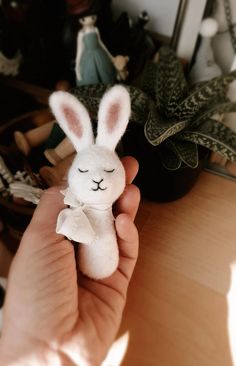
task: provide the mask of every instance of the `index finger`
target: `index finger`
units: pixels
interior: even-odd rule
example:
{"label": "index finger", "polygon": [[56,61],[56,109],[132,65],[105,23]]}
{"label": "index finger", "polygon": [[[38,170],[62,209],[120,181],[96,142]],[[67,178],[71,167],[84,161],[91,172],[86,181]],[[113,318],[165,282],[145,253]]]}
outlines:
{"label": "index finger", "polygon": [[56,228],[56,224],[58,215],[59,215],[60,211],[66,207],[63,202],[63,198],[64,198],[61,192],[60,193],[61,188],[57,187],[52,187],[45,191],[42,196],[32,218],[30,225],[37,225],[38,228],[43,227],[51,227]]}
{"label": "index finger", "polygon": [[126,156],[121,159],[121,160],[125,170],[126,176],[126,184],[131,184],[137,174],[139,166],[138,162],[134,157],[130,156]]}

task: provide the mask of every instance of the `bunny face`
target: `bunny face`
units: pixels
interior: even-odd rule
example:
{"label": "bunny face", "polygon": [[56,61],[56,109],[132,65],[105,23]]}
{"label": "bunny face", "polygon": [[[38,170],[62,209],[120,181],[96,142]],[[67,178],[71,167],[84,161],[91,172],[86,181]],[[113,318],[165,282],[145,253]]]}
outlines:
{"label": "bunny face", "polygon": [[120,196],[124,189],[125,185],[125,172],[122,164],[116,154],[105,148],[94,145],[87,149],[82,150],[75,158],[69,171],[68,178],[68,183],[72,192],[78,200],[86,204],[111,204]]}
{"label": "bunny face", "polygon": [[118,85],[111,88],[103,97],[99,106],[97,135],[95,143],[90,118],[88,113],[84,106],[71,94],[61,91],[53,93],[50,98],[50,105],[54,114],[59,124],[73,144],[78,154],[75,158],[69,171],[68,178],[69,186],[76,198],[84,203],[95,204],[112,204],[119,196],[122,192],[125,186],[125,174],[124,169],[115,151],[116,146],[124,132],[128,123],[130,114],[130,100],[128,92],[124,87]]}

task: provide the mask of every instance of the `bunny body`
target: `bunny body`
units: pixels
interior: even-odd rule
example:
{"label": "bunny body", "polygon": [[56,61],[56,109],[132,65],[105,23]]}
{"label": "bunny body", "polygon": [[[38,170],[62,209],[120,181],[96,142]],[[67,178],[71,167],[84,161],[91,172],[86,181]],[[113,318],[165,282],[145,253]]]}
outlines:
{"label": "bunny body", "polygon": [[62,210],[58,217],[57,232],[66,236],[70,239],[81,243],[79,250],[79,268],[86,275],[95,279],[101,279],[109,276],[118,268],[119,254],[112,210],[112,205],[122,193],[125,187],[125,172],[122,164],[114,150],[128,123],[130,112],[130,102],[129,95],[125,88],[120,86],[115,86],[103,96],[99,109],[98,118],[98,130],[95,144],[89,115],[83,105],[73,96],[64,92],[55,92],[50,99],[50,104],[59,124],[70,139],[78,152],[68,172],[68,188],[66,192],[64,201],[70,208]]}
{"label": "bunny body", "polygon": [[105,278],[111,275],[116,269],[118,265],[119,255],[118,249],[117,240],[114,228],[114,218],[112,212],[112,208],[104,210],[100,210],[90,207],[86,209],[87,216],[95,232],[95,238],[93,242],[89,245],[81,245],[79,251],[79,267],[82,272],[89,277],[96,279],[99,278]]}

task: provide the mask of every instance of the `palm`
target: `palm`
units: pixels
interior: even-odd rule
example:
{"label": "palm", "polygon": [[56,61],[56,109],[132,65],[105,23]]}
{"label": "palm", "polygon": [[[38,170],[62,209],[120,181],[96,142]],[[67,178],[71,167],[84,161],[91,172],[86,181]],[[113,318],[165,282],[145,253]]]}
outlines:
{"label": "palm", "polygon": [[86,279],[83,284],[79,289],[79,297],[80,301],[78,322],[77,323],[72,337],[68,343],[66,342],[63,349],[67,355],[71,355],[71,350],[75,351],[74,346],[76,344],[79,350],[82,345],[87,354],[85,356],[88,360],[94,354],[101,360],[103,359],[108,349],[118,330],[125,301],[125,295],[118,292],[118,286],[114,283],[112,288],[110,284],[98,283]]}
{"label": "palm", "polygon": [[73,359],[73,355],[78,353],[82,346],[86,353],[85,357],[89,358],[94,354],[102,360],[104,357],[109,346],[117,333],[126,299],[126,294],[129,281],[131,275],[137,258],[137,248],[131,248],[129,255],[122,255],[126,250],[126,246],[129,245],[123,238],[127,229],[126,225],[129,225],[125,217],[120,217],[117,224],[117,230],[120,235],[119,241],[120,253],[120,260],[118,269],[112,276],[104,280],[99,281],[95,281],[88,278],[79,273],[79,285],[77,289],[78,297],[78,310],[76,323],[71,334],[63,341],[63,351]]}

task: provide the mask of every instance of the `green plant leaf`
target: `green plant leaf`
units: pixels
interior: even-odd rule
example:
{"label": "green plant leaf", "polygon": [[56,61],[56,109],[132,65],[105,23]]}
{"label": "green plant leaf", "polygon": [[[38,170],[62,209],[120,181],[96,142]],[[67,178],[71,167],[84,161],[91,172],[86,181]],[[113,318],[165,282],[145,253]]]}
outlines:
{"label": "green plant leaf", "polygon": [[[94,118],[97,118],[97,114],[100,102],[105,92],[109,90],[113,85],[109,84],[106,85],[102,84],[95,84],[97,85],[82,86],[71,90],[71,93],[77,97],[86,107]],[[141,90],[136,87],[132,86],[125,86],[130,94],[131,106],[131,115],[130,120],[143,125],[145,124],[147,119],[150,108],[150,105],[154,103],[152,99],[146,94]]]}
{"label": "green plant leaf", "polygon": [[98,84],[94,85],[90,85],[73,88],[70,92],[80,100],[90,112],[92,116],[93,116],[97,117],[97,113],[100,102],[103,95],[106,91],[112,87],[112,84],[105,84],[107,85],[101,84]]}
{"label": "green plant leaf", "polygon": [[227,127],[222,123],[212,119],[211,119],[201,124],[197,129],[190,131],[186,131],[182,132],[179,136],[182,140],[194,142],[222,155],[223,156],[232,161],[236,161],[236,134],[231,129]]}
{"label": "green plant leaf", "polygon": [[155,85],[157,76],[158,76],[158,70],[159,66],[158,62],[157,64],[153,62],[147,62],[144,67],[142,72],[137,80],[135,84],[135,86],[141,90],[149,96],[155,101],[156,95]]}
{"label": "green plant leaf", "polygon": [[165,145],[170,149],[180,158],[183,163],[191,168],[196,168],[198,165],[198,151],[197,144],[189,141],[180,141],[172,139],[169,139],[165,141]]}
{"label": "green plant leaf", "polygon": [[229,74],[217,77],[203,84],[199,87],[194,90],[189,96],[180,103],[177,106],[173,113],[176,119],[184,120],[185,119],[191,119],[197,114],[204,113],[205,110],[207,110],[208,105],[212,103],[215,99],[220,97],[225,94],[228,86],[236,77],[236,71],[234,71]]}
{"label": "green plant leaf", "polygon": [[185,128],[186,128],[189,123],[188,121],[181,121],[173,123],[174,122],[168,122],[162,118],[162,116],[157,112],[155,108],[151,108],[144,128],[144,132],[147,139],[151,144],[155,146],[158,145],[164,141],[171,136],[181,131]]}
{"label": "green plant leaf", "polygon": [[215,101],[204,111],[204,113],[199,115],[197,118],[197,115],[195,120],[194,118],[193,125],[194,127],[199,125],[203,122],[208,120],[212,117],[217,114],[223,114],[232,112],[236,112],[236,103],[231,102],[228,98],[224,98],[223,100]]}
{"label": "green plant leaf", "polygon": [[176,54],[173,50],[168,47],[161,47],[159,51],[159,58],[156,81],[155,88],[156,86],[156,102],[157,108],[162,114],[168,118],[173,117],[172,113],[177,107],[180,102],[184,99],[187,94],[188,90],[188,85],[183,72],[183,68]]}
{"label": "green plant leaf", "polygon": [[134,122],[144,125],[146,123],[150,109],[155,107],[154,106],[154,102],[151,98],[150,96],[149,96],[141,90],[136,87],[132,86],[127,86],[127,90],[128,90],[130,94],[131,104],[131,115],[130,119]]}
{"label": "green plant leaf", "polygon": [[177,155],[171,150],[162,146],[162,149],[160,149],[159,154],[160,159],[162,164],[167,170],[171,170],[173,171],[179,169],[181,166],[182,162],[178,155]]}

